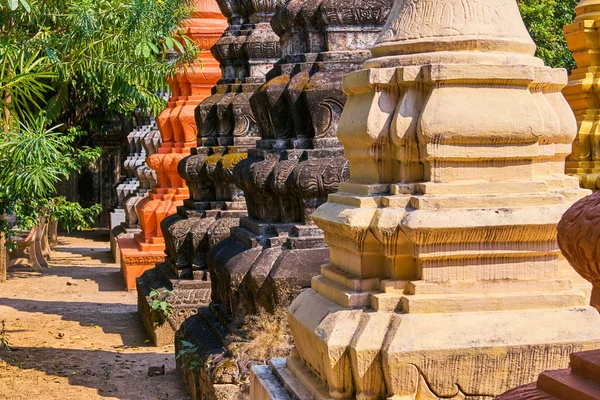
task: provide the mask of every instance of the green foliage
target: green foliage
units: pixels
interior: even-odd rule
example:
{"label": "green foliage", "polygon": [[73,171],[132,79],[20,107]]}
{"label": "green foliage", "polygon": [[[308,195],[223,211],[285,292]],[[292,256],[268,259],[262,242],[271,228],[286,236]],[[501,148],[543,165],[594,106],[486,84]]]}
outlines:
{"label": "green foliage", "polygon": [[84,135],[102,134],[117,116],[130,117],[137,108],[155,113],[164,108],[164,100],[154,93],[166,88],[166,78],[185,63],[197,58],[197,48],[178,26],[191,12],[191,0],[0,0],[0,110],[2,114],[0,128],[0,213],[0,231],[10,238],[10,227],[6,215],[15,214],[18,227],[26,229],[38,223],[42,218],[59,220],[64,227],[78,229],[89,227],[100,210],[99,206],[85,208],[56,195],[56,185],[95,161],[100,151],[79,145]]}
{"label": "green foliage", "polygon": [[165,290],[161,292],[155,289],[152,289],[149,296],[152,301],[151,310],[154,315],[158,325],[160,326],[164,324],[172,312],[172,306],[168,302],[168,297],[173,296],[173,291]]}
{"label": "green foliage", "polygon": [[58,131],[59,125],[47,129],[48,121],[43,112],[35,117],[26,117],[25,122],[19,122],[21,129],[11,130],[0,136],[0,161],[4,167],[0,170],[0,186],[17,193],[23,198],[31,197],[42,198],[49,196],[54,192],[56,184],[67,178],[72,171],[77,171],[94,162],[100,155],[100,150],[87,147],[75,149],[72,143],[84,133],[73,128],[65,132]]}
{"label": "green foliage", "polygon": [[58,78],[48,57],[35,50],[31,52],[15,44],[0,42],[0,95],[0,107],[13,112],[20,118],[30,115],[29,110],[40,110],[45,103],[45,94],[53,89],[48,83],[52,79]]}
{"label": "green foliage", "polygon": [[567,46],[563,33],[563,27],[573,21],[574,17],[574,9],[580,0],[517,0],[524,21],[537,47],[536,55],[544,60],[546,64],[555,67],[565,68],[569,71],[576,67],[572,55]]}
{"label": "green foliage", "polygon": [[197,346],[187,341],[182,340],[180,341],[181,347],[176,356],[176,359],[181,359],[182,365],[183,368],[187,368],[191,371],[197,371],[201,365],[197,354],[198,350]]}
{"label": "green foliage", "polygon": [[73,230],[82,230],[91,227],[97,217],[102,210],[101,206],[97,204],[87,208],[83,207],[78,203],[69,201],[64,197],[59,196],[51,199],[48,204],[48,219],[58,220],[67,231]]}
{"label": "green foliage", "polygon": [[[71,129],[63,133],[58,130],[59,126],[47,128],[46,114],[42,113],[27,119],[27,123],[20,122],[20,129],[10,129],[0,136],[0,173],[0,215],[14,214],[16,218],[16,225],[23,229],[28,229],[39,223],[41,218],[58,220],[68,229],[81,229],[89,227],[100,211],[99,205],[84,209],[77,203],[67,201],[64,197],[54,197],[53,194],[57,183],[69,176],[72,171],[78,171],[96,160],[100,154],[99,150],[86,147],[76,149],[72,143],[82,134],[77,129]],[[11,227],[6,218],[0,218],[0,233],[4,233],[6,238],[11,238]]]}
{"label": "green foliage", "polygon": [[190,0],[33,0],[29,3],[12,0],[0,0],[0,98],[0,103],[18,117],[44,107],[51,120],[63,122],[66,128],[80,126],[87,131],[102,127],[113,115],[129,115],[138,107],[156,112],[164,108],[164,100],[153,93],[166,87],[166,77],[184,63],[196,58],[197,48],[178,27],[182,20],[190,15]]}

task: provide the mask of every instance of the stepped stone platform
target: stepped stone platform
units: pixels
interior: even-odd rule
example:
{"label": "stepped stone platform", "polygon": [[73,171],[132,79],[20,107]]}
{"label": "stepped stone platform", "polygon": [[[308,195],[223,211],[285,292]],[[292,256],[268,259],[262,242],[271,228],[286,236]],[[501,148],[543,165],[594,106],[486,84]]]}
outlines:
{"label": "stepped stone platform", "polygon": [[[600,311],[600,267],[597,250],[600,237],[600,191],[580,200],[564,213],[558,226],[558,242],[565,257],[579,274],[593,284],[591,303],[596,309]],[[583,352],[575,352],[570,355],[570,364],[568,369],[546,371],[540,374],[536,383],[525,385],[509,391],[496,398],[500,400],[515,400],[519,399],[534,400],[556,399],[561,400],[593,400],[600,399],[600,349]]]}

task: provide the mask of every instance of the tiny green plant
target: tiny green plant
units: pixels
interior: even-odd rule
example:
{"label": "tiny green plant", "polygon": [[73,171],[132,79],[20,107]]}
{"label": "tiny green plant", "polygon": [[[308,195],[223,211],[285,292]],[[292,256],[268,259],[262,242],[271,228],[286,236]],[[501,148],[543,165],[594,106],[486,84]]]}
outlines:
{"label": "tiny green plant", "polygon": [[181,359],[182,367],[194,371],[199,369],[200,365],[199,358],[197,354],[198,350],[197,346],[187,341],[182,340],[180,341],[181,347],[176,356],[176,359]]}
{"label": "tiny green plant", "polygon": [[173,292],[168,290],[160,291],[156,289],[152,289],[149,296],[152,301],[151,310],[154,315],[159,326],[163,325],[172,313],[172,306],[168,303],[168,298],[173,295]]}
{"label": "tiny green plant", "polygon": [[6,330],[5,320],[0,321],[0,350],[12,351],[11,350],[10,345],[8,337]]}
{"label": "tiny green plant", "polygon": [[112,365],[107,365],[102,367],[103,373],[106,379],[109,380],[112,375]]}

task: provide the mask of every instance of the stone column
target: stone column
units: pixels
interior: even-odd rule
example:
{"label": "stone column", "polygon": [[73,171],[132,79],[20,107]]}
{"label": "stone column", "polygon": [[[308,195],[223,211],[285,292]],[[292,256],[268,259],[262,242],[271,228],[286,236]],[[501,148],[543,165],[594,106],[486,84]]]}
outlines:
{"label": "stone column", "polygon": [[116,190],[119,201],[119,206],[110,216],[119,223],[112,227],[110,235],[111,250],[116,263],[120,263],[120,251],[118,240],[126,238],[131,239],[140,232],[139,219],[137,214],[136,205],[144,198],[156,183],[156,173],[146,165],[146,155],[151,156],[158,152],[158,146],[162,140],[154,118],[139,117],[139,123],[148,123],[144,125],[138,125],[128,136],[130,153],[124,163],[126,174],[125,180],[117,186]]}
{"label": "stone column", "polygon": [[[360,69],[384,24],[393,4],[392,0],[358,0],[347,2],[335,0],[291,0],[276,12],[271,21],[271,26],[280,39],[283,57],[267,75],[268,80],[249,100],[260,137],[254,148],[248,149],[248,157],[238,162],[230,179],[243,192],[248,212],[230,232],[230,236],[213,247],[206,255],[212,286],[212,303],[184,322],[176,336],[176,348],[180,348],[182,339],[197,345],[202,365],[198,371],[184,370],[192,388],[197,381],[198,398],[232,398],[239,394],[246,395],[249,376],[248,365],[264,361],[271,355],[288,355],[290,349],[283,310],[297,294],[310,285],[311,278],[318,273],[321,265],[328,262],[328,253],[322,231],[313,223],[312,212],[349,177],[348,162],[343,156],[343,149],[336,136],[339,119],[347,97],[342,91],[342,78],[346,73]],[[206,141],[224,140],[215,134]],[[270,338],[260,337],[261,330]]]}
{"label": "stone column", "polygon": [[330,248],[330,261],[312,281],[311,288],[298,296],[289,308],[289,323],[297,350],[292,356],[253,370],[252,399],[286,398],[280,394],[291,390],[293,398],[374,399],[396,398],[425,399],[491,399],[509,388],[532,381],[543,369],[567,366],[569,352],[600,346],[600,316],[569,278],[560,276],[556,226],[565,209],[590,191],[579,189],[577,179],[564,175],[564,158],[576,133],[576,122],[560,91],[567,83],[566,71],[550,69],[534,56],[535,46],[523,25],[515,0],[396,0],[390,17],[362,71],[351,73],[343,79],[347,101],[337,133],[350,164],[350,180],[312,215]]}
{"label": "stone column", "polygon": [[227,25],[225,20],[214,0],[194,0],[196,9],[184,27],[185,34],[194,40],[201,50],[199,58],[196,62],[183,68],[169,82],[172,93],[166,108],[156,119],[162,138],[162,143],[157,153],[148,158],[147,163],[156,173],[158,182],[146,198],[136,204],[136,208],[142,232],[137,233],[133,239],[125,238],[119,241],[121,256],[121,270],[129,290],[135,289],[135,279],[163,259],[165,246],[159,223],[166,217],[176,212],[176,207],[183,204],[189,193],[184,181],[177,173],[177,163],[190,153],[190,149],[196,145],[196,128],[194,118],[194,109],[202,100],[210,95],[210,90],[220,77],[220,72],[217,62],[208,50],[218,39]]}
{"label": "stone column", "polygon": [[581,0],[576,9],[576,17],[575,22],[565,27],[564,32],[569,48],[573,53],[577,67],[569,77],[569,82],[563,93],[575,114],[578,124],[578,132],[573,143],[572,152],[567,159],[566,166],[566,173],[578,177],[581,186],[596,191],[600,186],[600,137],[598,124],[600,117],[600,98],[597,92],[595,83],[598,78],[600,62],[598,54],[600,47],[598,40],[600,23],[600,0]]}
{"label": "stone column", "polygon": [[142,146],[138,142],[140,131],[151,127],[143,124],[151,123],[149,119],[139,114],[135,116],[136,127],[126,136],[129,153],[121,166],[115,170],[115,173],[120,176],[122,170],[125,176],[121,178],[114,189],[116,194],[117,202],[117,206],[110,214],[110,249],[116,263],[120,263],[120,253],[117,241],[117,236],[124,233],[120,225],[126,222],[126,215],[124,207],[125,198],[131,195],[139,186],[139,182],[135,176],[133,165],[137,163],[140,164],[145,163],[145,153],[142,157]]}
{"label": "stone column", "polygon": [[[191,155],[181,160],[178,167],[181,177],[186,181],[190,195],[176,213],[162,221],[161,227],[165,240],[167,257],[153,269],[144,273],[137,283],[139,299],[139,310],[149,335],[156,345],[173,344],[175,332],[184,320],[210,301],[211,283],[204,255],[217,243],[228,236],[231,228],[239,223],[239,218],[247,214],[243,194],[232,182],[232,171],[236,164],[247,156],[247,148],[254,145],[258,138],[256,123],[249,104],[250,95],[265,82],[265,73],[280,56],[279,40],[270,27],[269,23],[278,1],[256,2],[233,0],[217,0],[224,15],[228,17],[229,27],[211,50],[219,62],[224,76],[213,89],[212,94],[196,107],[199,147],[192,148]],[[159,325],[151,311],[152,300],[149,296],[151,289],[172,290],[173,294],[166,300],[172,305],[173,311],[164,323]]]}

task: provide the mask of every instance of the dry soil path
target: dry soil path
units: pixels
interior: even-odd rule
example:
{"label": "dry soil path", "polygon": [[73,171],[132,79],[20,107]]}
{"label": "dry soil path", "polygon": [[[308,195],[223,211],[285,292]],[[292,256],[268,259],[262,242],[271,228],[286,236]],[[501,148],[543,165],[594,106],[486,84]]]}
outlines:
{"label": "dry soil path", "polygon": [[[173,347],[154,348],[149,345],[137,312],[135,292],[126,293],[117,265],[113,263],[108,247],[106,232],[89,232],[77,236],[61,237],[59,245],[54,248],[52,267],[39,274],[26,267],[10,268],[8,281],[0,284],[0,319],[5,321],[6,336],[13,351],[0,350],[0,399],[58,399],[62,400],[113,399],[188,399],[181,382],[175,373]],[[165,375],[148,377],[148,367],[165,365]]]}

